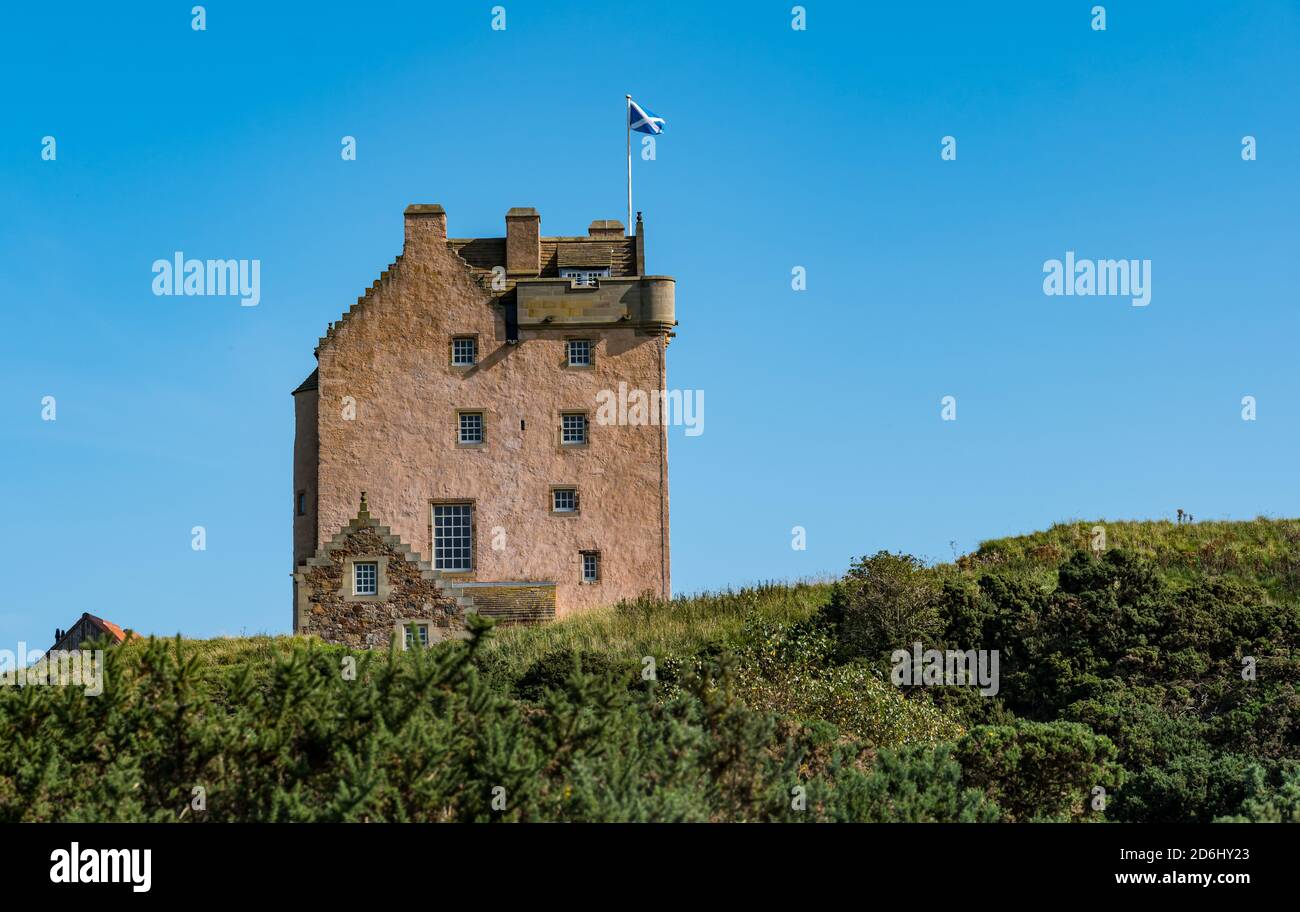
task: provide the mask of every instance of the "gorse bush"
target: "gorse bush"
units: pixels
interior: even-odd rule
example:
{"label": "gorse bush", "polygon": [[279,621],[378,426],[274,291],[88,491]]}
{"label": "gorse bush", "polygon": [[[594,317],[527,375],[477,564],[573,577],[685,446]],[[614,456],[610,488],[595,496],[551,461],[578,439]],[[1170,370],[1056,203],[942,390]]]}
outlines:
{"label": "gorse bush", "polygon": [[[1230,527],[1119,524],[1104,555],[1089,553],[1088,523],[989,544],[953,565],[926,566],[911,556],[882,552],[856,563],[840,583],[758,587],[666,601],[645,598],[545,626],[496,630],[475,621],[473,638],[425,650],[361,652],[295,638],[133,642],[107,650],[103,695],[91,698],[77,687],[0,687],[0,820],[313,821],[1300,821],[1300,584],[1288,547],[1300,543],[1300,524],[1256,520],[1233,546]],[[889,653],[916,642],[941,650],[997,650],[1000,658],[996,696],[967,686],[893,685]]]}
{"label": "gorse bush", "polygon": [[[1300,759],[1300,611],[1295,594],[1277,586],[1293,563],[1269,543],[1295,541],[1296,523],[1249,523],[1242,559],[1228,576],[1186,550],[1173,557],[1114,547],[1100,555],[1039,537],[1031,548],[1016,540],[986,545],[954,567],[931,568],[884,553],[860,561],[836,590],[826,614],[837,633],[839,654],[882,665],[899,637],[886,624],[899,616],[925,618],[910,628],[933,648],[998,650],[1001,688],[992,700],[961,687],[912,688],[908,696],[928,701],[970,730],[957,743],[965,784],[981,789],[1012,819],[1104,819],[1131,821],[1200,821],[1287,812],[1281,771]],[[914,605],[935,592],[932,612],[890,612],[884,592],[912,587]],[[1248,567],[1268,569],[1274,595],[1255,581]],[[1092,807],[1089,789],[1104,788],[1104,812]],[[1139,541],[1140,526],[1127,524],[1118,539]],[[1280,798],[1262,797],[1262,783],[1274,783]],[[1170,542],[1165,529],[1153,540]],[[1055,728],[1025,728],[1038,722]],[[864,585],[876,577],[890,582]]]}
{"label": "gorse bush", "polygon": [[956,756],[963,771],[963,783],[986,794],[1004,809],[1008,821],[1043,819],[1070,820],[1101,817],[1102,801],[1094,808],[1092,798],[1114,792],[1123,780],[1123,771],[1115,762],[1114,744],[1080,724],[1063,722],[1048,723],[1019,722],[1008,726],[982,726],[971,730],[957,745]]}
{"label": "gorse bush", "polygon": [[830,779],[834,784],[836,799],[830,806],[827,819],[843,822],[913,822],[997,822],[1004,819],[1004,812],[981,790],[964,786],[962,768],[955,758],[952,744],[921,744],[879,751],[865,774],[856,769],[844,767],[842,756],[832,769]]}
{"label": "gorse bush", "polygon": [[1247,794],[1237,815],[1220,818],[1220,822],[1239,822],[1300,823],[1300,764],[1286,762],[1277,769],[1272,782],[1261,766],[1252,767],[1248,776]]}
{"label": "gorse bush", "polygon": [[[180,640],[107,651],[104,694],[90,699],[74,687],[0,688],[0,820],[226,821],[755,820],[839,819],[855,791],[831,786],[828,765],[812,773],[812,757],[829,735],[781,722],[773,714],[753,711],[739,699],[734,669],[727,658],[686,674],[670,694],[651,681],[636,687],[629,675],[587,672],[578,659],[561,675],[558,659],[523,676],[534,702],[522,702],[490,687],[476,666],[485,630],[470,642],[424,651],[348,654],[304,643],[273,660],[269,675],[259,683],[248,670],[218,680],[204,674],[199,660]],[[850,768],[847,782],[866,774]]]}

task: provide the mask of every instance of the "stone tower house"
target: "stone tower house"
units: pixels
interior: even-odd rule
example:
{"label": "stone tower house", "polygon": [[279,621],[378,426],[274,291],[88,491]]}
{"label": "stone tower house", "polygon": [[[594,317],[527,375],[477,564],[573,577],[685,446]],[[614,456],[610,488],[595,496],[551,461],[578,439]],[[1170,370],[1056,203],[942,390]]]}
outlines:
{"label": "stone tower house", "polygon": [[[396,548],[416,567],[411,581],[435,579],[448,604],[426,599],[427,615],[445,620],[450,605],[511,621],[544,620],[646,593],[670,596],[666,430],[657,407],[650,423],[608,423],[599,404],[623,390],[666,390],[666,350],[674,325],[674,279],[645,274],[645,232],[639,216],[633,236],[617,221],[595,221],[584,236],[542,236],[537,211],[518,207],[506,213],[504,238],[447,238],[447,217],[441,205],[411,205],[406,210],[403,252],[318,342],[316,370],[294,391],[294,630],[371,646],[386,638],[407,608],[359,612],[339,628],[340,592],[366,604],[391,597],[378,582],[396,552],[364,554],[365,549]],[[356,513],[363,491],[369,507]],[[381,536],[366,530],[382,522]]]}

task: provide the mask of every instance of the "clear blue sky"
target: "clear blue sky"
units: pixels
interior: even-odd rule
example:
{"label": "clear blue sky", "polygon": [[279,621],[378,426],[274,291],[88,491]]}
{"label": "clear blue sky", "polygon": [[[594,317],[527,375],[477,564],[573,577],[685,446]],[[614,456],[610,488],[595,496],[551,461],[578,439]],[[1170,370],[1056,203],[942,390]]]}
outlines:
{"label": "clear blue sky", "polygon": [[[593,218],[624,218],[624,92],[667,119],[656,162],[635,162],[636,207],[646,212],[649,271],[677,276],[679,335],[669,350],[670,386],[705,390],[705,434],[670,436],[673,572],[678,592],[843,570],[853,556],[887,547],[943,560],[986,539],[1071,519],[1168,517],[1180,506],[1205,519],[1300,514],[1300,390],[1297,386],[1300,18],[1295,2],[1108,2],[1106,32],[1090,29],[1090,2],[807,3],[807,31],[792,31],[789,2],[590,4],[506,0],[507,30],[496,33],[485,3],[207,3],[207,31],[190,30],[190,3],[44,4],[6,10],[0,45],[0,257],[4,594],[0,598],[0,647],[47,642],[86,609],[146,633],[199,635],[288,631],[290,619],[292,389],[312,370],[314,341],[399,252],[406,203],[443,202],[453,235],[500,235],[509,206],[537,206],[545,233],[581,233]],[[153,296],[151,262],[179,250],[196,257],[261,259],[261,305],[242,309],[234,298]],[[1152,260],[1152,303],[1137,309],[1124,297],[1045,297],[1041,264],[1070,250],[1080,257]],[[340,160],[341,136],[357,137],[357,161]],[[942,136],[957,137],[958,160],[940,161]],[[1257,397],[1258,421],[1241,421],[1242,396]],[[207,527],[207,551],[191,551],[191,526]],[[957,397],[958,420],[940,421],[943,396]],[[1258,161],[1240,158],[1245,134],[1258,137]],[[793,266],[807,267],[808,290],[790,289]],[[57,161],[41,161],[44,135],[57,137]],[[57,421],[40,420],[45,395],[57,397]],[[807,551],[791,549],[792,526],[807,528]]]}

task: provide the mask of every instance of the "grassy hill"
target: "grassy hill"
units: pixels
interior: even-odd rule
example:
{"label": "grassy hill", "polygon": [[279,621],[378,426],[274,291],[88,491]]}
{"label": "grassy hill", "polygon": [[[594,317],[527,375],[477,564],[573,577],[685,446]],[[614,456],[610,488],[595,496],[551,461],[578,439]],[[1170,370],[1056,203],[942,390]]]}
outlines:
{"label": "grassy hill", "polygon": [[[884,553],[858,561],[837,584],[772,585],[685,598],[625,603],[546,626],[485,631],[469,644],[446,644],[424,653],[363,654],[289,636],[132,643],[112,650],[106,694],[90,700],[67,688],[0,688],[0,819],[316,820],[1300,820],[1300,521],[1259,519],[1241,523],[1074,522],[1034,534],[990,541],[952,563],[932,566]],[[1000,686],[994,697],[963,686],[896,686],[891,652],[916,642],[941,650],[998,650]],[[1096,525],[1105,526],[1105,551],[1092,551]]]}
{"label": "grassy hill", "polygon": [[1043,532],[986,541],[976,551],[957,562],[964,571],[977,573],[982,569],[1002,567],[1046,577],[1073,551],[1088,548],[1095,526],[1104,527],[1106,547],[1125,549],[1151,561],[1169,581],[1186,584],[1208,576],[1221,575],[1257,584],[1274,597],[1293,600],[1300,598],[1300,520],[1258,518],[1247,522],[1212,521],[1178,524],[1168,521],[1105,521],[1060,523]]}
{"label": "grassy hill", "polygon": [[[808,619],[830,599],[830,583],[762,586],[744,590],[677,598],[669,602],[646,599],[583,613],[576,617],[545,625],[497,628],[485,648],[486,653],[521,672],[545,655],[563,648],[630,658],[651,654],[695,652],[712,644],[738,644],[743,640],[746,621],[757,618],[773,624],[788,625]],[[260,664],[289,653],[303,641],[289,636],[257,636],[183,641],[212,665],[229,666],[251,662]]]}

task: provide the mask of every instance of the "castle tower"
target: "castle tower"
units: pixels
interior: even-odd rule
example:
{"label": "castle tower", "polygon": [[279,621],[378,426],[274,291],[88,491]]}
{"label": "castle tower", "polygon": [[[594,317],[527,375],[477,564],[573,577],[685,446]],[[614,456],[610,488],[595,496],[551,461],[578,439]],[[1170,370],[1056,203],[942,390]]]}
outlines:
{"label": "castle tower", "polygon": [[[658,392],[666,389],[666,350],[675,325],[673,278],[645,274],[645,233],[641,219],[630,236],[619,221],[593,221],[585,236],[542,236],[536,210],[516,207],[506,214],[503,238],[447,238],[447,215],[439,204],[407,207],[403,252],[318,342],[317,369],[295,390],[294,505],[294,567],[296,572],[354,518],[359,492],[367,492],[369,513],[484,612],[517,621],[564,615],[646,593],[670,596],[667,441]],[[638,391],[648,400],[649,410],[636,410]]]}

